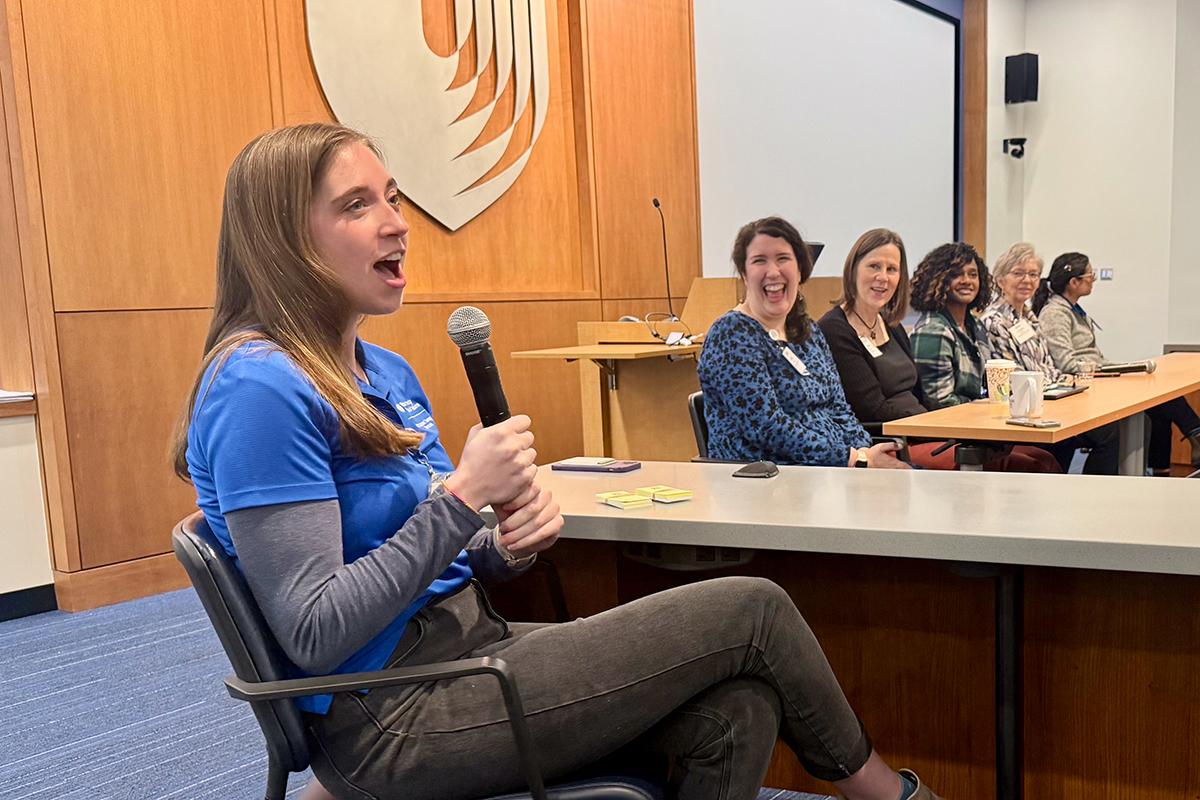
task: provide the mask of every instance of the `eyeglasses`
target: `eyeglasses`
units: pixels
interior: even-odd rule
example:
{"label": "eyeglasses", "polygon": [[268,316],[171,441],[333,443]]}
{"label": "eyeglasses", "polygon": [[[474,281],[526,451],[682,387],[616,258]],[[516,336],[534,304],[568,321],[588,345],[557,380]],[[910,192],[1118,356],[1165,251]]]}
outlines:
{"label": "eyeglasses", "polygon": [[1096,280],[1096,273],[1089,271],[1079,276],[1075,276],[1079,279],[1091,282]]}
{"label": "eyeglasses", "polygon": [[1040,278],[1040,272],[1034,271],[1021,271],[1015,270],[1008,273],[1012,278],[1018,281],[1029,280],[1038,281]]}

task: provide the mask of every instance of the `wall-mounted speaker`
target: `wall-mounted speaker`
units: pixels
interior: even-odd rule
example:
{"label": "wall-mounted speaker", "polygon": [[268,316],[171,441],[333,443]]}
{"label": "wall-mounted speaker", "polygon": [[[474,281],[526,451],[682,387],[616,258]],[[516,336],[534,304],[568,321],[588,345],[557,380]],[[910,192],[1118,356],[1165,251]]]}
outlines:
{"label": "wall-mounted speaker", "polygon": [[1038,54],[1026,53],[1009,56],[1005,58],[1005,104],[1029,102],[1036,101],[1038,93]]}

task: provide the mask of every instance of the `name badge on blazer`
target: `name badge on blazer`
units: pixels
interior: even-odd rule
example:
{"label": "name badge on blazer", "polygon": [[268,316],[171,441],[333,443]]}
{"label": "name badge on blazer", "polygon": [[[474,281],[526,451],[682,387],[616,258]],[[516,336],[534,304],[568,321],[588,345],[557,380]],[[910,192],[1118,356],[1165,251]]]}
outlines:
{"label": "name badge on blazer", "polygon": [[881,358],[882,352],[871,339],[865,336],[860,336],[859,338],[861,343],[872,358]]}
{"label": "name badge on blazer", "polygon": [[1022,319],[1012,326],[1009,330],[1011,336],[1018,345],[1022,345],[1036,336],[1036,332],[1031,324],[1026,320]]}

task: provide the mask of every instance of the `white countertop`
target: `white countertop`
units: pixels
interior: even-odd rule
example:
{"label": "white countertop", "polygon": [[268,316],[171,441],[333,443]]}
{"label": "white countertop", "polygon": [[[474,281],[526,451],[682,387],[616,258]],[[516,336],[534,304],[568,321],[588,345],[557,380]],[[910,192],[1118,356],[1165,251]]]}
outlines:
{"label": "white countertop", "polygon": [[[1200,575],[1200,528],[1194,515],[1200,512],[1200,480],[1095,476],[872,470],[812,467],[781,467],[779,476],[769,479],[732,479],[735,464],[644,462],[640,470],[623,474],[577,473],[540,468],[539,480],[555,494],[567,521],[563,536],[571,538],[673,544],[736,546],[748,548]],[[657,483],[693,490],[694,499],[624,511],[597,502],[595,492],[632,489]]]}

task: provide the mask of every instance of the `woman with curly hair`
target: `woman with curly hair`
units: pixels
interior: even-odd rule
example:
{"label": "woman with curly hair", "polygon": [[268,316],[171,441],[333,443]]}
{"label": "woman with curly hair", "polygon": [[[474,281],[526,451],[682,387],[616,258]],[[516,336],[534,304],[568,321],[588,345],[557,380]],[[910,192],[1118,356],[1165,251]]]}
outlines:
{"label": "woman with curly hair", "polygon": [[972,246],[964,243],[949,243],[934,248],[918,265],[912,281],[911,307],[923,313],[916,323],[911,339],[914,357],[927,403],[934,409],[969,402],[982,397],[983,364],[989,355],[986,336],[972,312],[985,308],[991,300],[991,281],[986,265]]}
{"label": "woman with curly hair", "polygon": [[[972,313],[986,306],[990,299],[990,280],[986,266],[972,246],[962,243],[940,245],[924,257],[913,276],[911,306],[922,313],[911,336],[911,346],[926,404],[936,408],[970,402],[981,395],[983,367],[988,351],[984,332]],[[1053,455],[1037,447],[1019,445],[998,448],[999,455],[990,459],[983,467],[989,471],[1056,473],[1061,470]],[[954,448],[932,455],[942,443],[912,446],[913,462],[932,469],[952,469],[956,467]]]}

